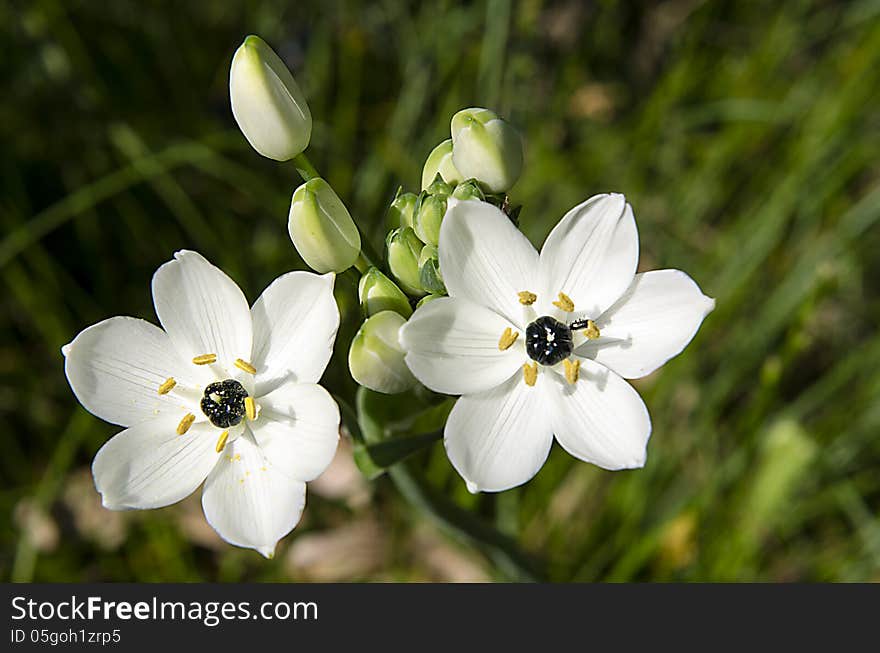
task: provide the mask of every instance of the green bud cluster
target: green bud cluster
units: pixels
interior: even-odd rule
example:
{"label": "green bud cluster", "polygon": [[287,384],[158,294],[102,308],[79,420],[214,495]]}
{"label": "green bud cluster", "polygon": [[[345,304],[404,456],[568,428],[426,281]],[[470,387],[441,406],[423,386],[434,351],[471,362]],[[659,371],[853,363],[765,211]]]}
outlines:
{"label": "green bud cluster", "polygon": [[451,123],[451,138],[437,145],[428,156],[422,171],[421,190],[416,194],[399,188],[385,213],[386,238],[384,268],[372,267],[363,272],[358,288],[360,304],[364,320],[349,350],[349,365],[353,378],[362,385],[376,391],[391,394],[406,391],[417,383],[405,364],[405,353],[399,343],[397,333],[416,308],[447,295],[440,263],[439,247],[441,227],[450,201],[484,201],[498,206],[515,222],[519,208],[511,209],[507,192],[519,176],[522,165],[522,148],[520,136],[511,125],[487,109],[467,109],[457,113]]}

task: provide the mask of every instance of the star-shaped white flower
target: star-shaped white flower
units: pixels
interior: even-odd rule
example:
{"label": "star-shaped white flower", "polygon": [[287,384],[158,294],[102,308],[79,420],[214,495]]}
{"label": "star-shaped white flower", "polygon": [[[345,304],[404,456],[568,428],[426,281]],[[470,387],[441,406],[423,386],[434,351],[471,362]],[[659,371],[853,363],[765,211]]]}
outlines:
{"label": "star-shaped white flower", "polygon": [[254,549],[270,558],[277,542],[296,526],[305,504],[305,483],[323,473],[338,446],[339,408],[328,392],[317,384],[329,360],[340,318],[333,294],[334,276],[297,271],[277,277],[250,309],[241,290],[227,275],[193,251],[182,251],[158,269],[152,280],[153,301],[163,330],[146,321],[129,317],[113,317],[87,328],[63,349],[66,376],[77,398],[88,411],[109,422],[126,427],[99,450],[91,468],[105,507],[116,510],[159,508],[186,498],[204,482],[202,504],[208,522],[228,543]]}
{"label": "star-shaped white flower", "polygon": [[534,476],[546,460],[554,438],[573,456],[611,470],[642,467],[652,426],[644,402],[624,378],[644,377],[684,349],[714,305],[689,276],[679,270],[660,270],[637,274],[638,237],[632,210],[621,194],[597,195],[570,210],[549,234],[540,254],[500,210],[485,202],[451,200],[441,228],[439,248],[440,267],[450,296],[422,305],[400,330],[408,367],[423,384],[437,392],[461,396],[446,422],[444,443],[450,460],[472,491],[500,491],[522,484]]}

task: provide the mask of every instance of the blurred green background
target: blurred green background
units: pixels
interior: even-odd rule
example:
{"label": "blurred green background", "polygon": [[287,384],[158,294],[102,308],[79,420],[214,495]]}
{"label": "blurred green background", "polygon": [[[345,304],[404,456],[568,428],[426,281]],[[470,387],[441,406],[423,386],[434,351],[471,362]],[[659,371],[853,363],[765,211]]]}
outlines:
{"label": "blurred green background", "polygon": [[[300,178],[291,164],[274,164],[249,149],[229,110],[227,76],[232,53],[247,33],[259,33],[283,56],[307,94],[316,125],[308,154],[380,246],[383,210],[399,184],[416,191],[422,163],[457,109],[475,104],[495,109],[523,130],[527,167],[511,196],[525,205],[520,223],[537,245],[567,208],[596,192],[623,191],[635,209],[641,240],[641,269],[676,267],[689,272],[718,303],[686,353],[637,385],[652,413],[654,429],[644,470],[610,473],[576,461],[557,448],[531,483],[500,495],[469,496],[438,442],[409,461],[436,492],[507,536],[553,581],[658,580],[854,581],[880,579],[880,280],[880,2],[739,2],[491,1],[487,3],[280,1],[238,3],[34,0],[1,4],[0,213],[2,487],[0,494],[0,578],[22,581],[483,580],[511,578],[490,540],[471,542],[408,503],[386,476],[368,484],[353,465],[350,445],[311,489],[303,521],[271,560],[221,543],[202,519],[197,495],[176,506],[144,514],[103,511],[87,470],[95,451],[117,430],[81,410],[66,384],[60,347],[85,326],[119,313],[155,320],[148,288],[152,272],[178,248],[196,248],[237,280],[251,300],[278,274],[303,266],[286,235],[287,203]],[[354,392],[343,360],[358,319],[353,276],[342,275],[337,289],[345,321],[325,384],[342,395]]]}

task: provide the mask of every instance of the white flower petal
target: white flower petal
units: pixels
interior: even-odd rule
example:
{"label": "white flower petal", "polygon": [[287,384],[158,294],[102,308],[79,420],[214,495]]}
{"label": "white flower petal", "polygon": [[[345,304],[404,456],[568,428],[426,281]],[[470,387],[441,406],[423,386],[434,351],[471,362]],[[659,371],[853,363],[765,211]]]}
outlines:
{"label": "white flower petal", "polygon": [[73,341],[62,348],[65,359],[65,373],[76,397],[89,412],[109,422],[123,426],[138,424],[172,412],[179,418],[187,408],[176,395],[171,394],[162,396],[158,395],[158,386],[170,377],[175,377],[179,382],[192,383],[192,378],[181,378],[181,372],[187,369],[164,331],[146,321],[129,317],[114,317],[98,323],[80,332]]}
{"label": "white flower petal", "polygon": [[183,415],[175,416],[166,415],[124,430],[113,437],[99,450],[92,464],[92,471],[97,489],[101,494],[104,507],[115,510],[133,509],[152,509],[169,505],[181,500],[193,492],[205,479],[217,461],[218,455],[215,450],[218,430],[207,423],[195,424],[183,435],[176,434],[176,426]]}
{"label": "white flower petal", "polygon": [[634,388],[613,372],[590,360],[581,360],[580,379],[571,386],[557,374],[547,375],[549,386],[551,379],[555,388],[549,394],[552,398],[547,408],[552,416],[553,430],[560,445],[575,457],[610,470],[642,467],[645,463],[647,442],[651,432],[651,422],[646,406]]}
{"label": "white flower petal", "polygon": [[320,379],[330,359],[339,322],[339,312],[333,294],[335,274],[318,275],[310,272],[296,271],[278,277],[264,291],[252,308],[254,335],[253,353],[251,363],[257,368],[256,391],[258,396],[269,392],[287,380],[294,380],[300,383],[315,383]]}
{"label": "white flower petal", "polygon": [[277,541],[291,531],[299,521],[305,503],[306,483],[293,480],[274,467],[257,445],[245,434],[227,445],[220,460],[205,482],[202,499],[206,519],[222,538],[233,545],[255,549],[266,557],[272,558]]}
{"label": "white flower petal", "polygon": [[315,384],[287,383],[257,400],[260,412],[257,420],[249,425],[259,446],[275,467],[292,478],[301,481],[309,481],[320,475],[329,465],[335,453],[339,438],[340,413],[337,404],[325,389]]}
{"label": "white flower petal", "polygon": [[553,440],[552,428],[546,412],[545,391],[553,374],[539,373],[536,385],[532,387],[527,386],[520,375],[516,375],[503,384],[483,393],[461,397],[453,408],[446,425],[444,442],[450,461],[467,483],[470,491],[502,491],[524,483],[534,476],[546,460]]}
{"label": "white flower petal", "polygon": [[249,307],[240,289],[227,275],[196,252],[184,250],[175,253],[173,260],[161,265],[154,275],[152,283],[153,298],[158,318],[180,354],[186,361],[203,354],[214,353],[218,358],[217,363],[230,372],[237,357],[246,360],[251,355],[252,329]]}
{"label": "white flower petal", "polygon": [[442,298],[430,302],[419,308],[400,331],[401,343],[407,351],[406,362],[413,374],[425,385],[435,391],[448,394],[470,394],[484,391],[499,385],[515,373],[526,360],[523,332],[510,348],[504,351],[499,350],[498,342],[507,327],[519,332],[515,326],[494,311],[462,298]]}
{"label": "white flower petal", "polygon": [[633,280],[638,260],[638,236],[632,210],[622,194],[596,195],[568,211],[547,238],[540,255],[540,288],[538,300],[549,310],[549,303],[557,299],[558,293],[563,292],[574,302],[576,314],[594,319],[621,296]]}
{"label": "white flower petal", "polygon": [[579,347],[575,354],[593,359],[627,378],[637,378],[647,375],[681,352],[695,335],[703,320],[714,309],[715,301],[704,295],[694,281],[686,274],[678,270],[657,270],[636,275],[630,287],[619,300],[595,321],[602,335],[599,339],[587,342]]}
{"label": "white flower petal", "polygon": [[507,318],[517,326],[523,327],[523,311],[517,294],[522,291],[535,291],[538,255],[533,246],[502,211],[488,203],[473,200],[461,201],[450,199],[440,232],[439,251],[441,273],[450,296],[467,299],[477,304],[489,307]]}

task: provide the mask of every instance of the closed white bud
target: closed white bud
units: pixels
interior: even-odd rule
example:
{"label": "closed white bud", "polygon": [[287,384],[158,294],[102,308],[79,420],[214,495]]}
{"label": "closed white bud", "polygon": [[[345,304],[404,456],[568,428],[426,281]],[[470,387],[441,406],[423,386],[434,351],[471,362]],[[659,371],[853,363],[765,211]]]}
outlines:
{"label": "closed white bud", "polygon": [[279,161],[286,161],[302,153],[309,144],[312,127],[312,117],[304,95],[288,69],[277,55],[260,37],[252,35],[247,37],[234,54],[230,71],[230,96],[233,115],[241,130],[252,147],[263,156]]}
{"label": "closed white bud", "polygon": [[516,129],[493,112],[482,108],[470,108],[459,111],[452,119],[451,126],[453,149],[452,157],[455,167],[465,179],[477,179],[489,192],[496,193],[505,192],[511,188],[520,175],[523,163],[522,139]]}
{"label": "closed white bud", "polygon": [[359,300],[364,315],[368,317],[385,310],[391,310],[407,318],[411,315],[413,311],[405,294],[395,283],[375,267],[370,267],[361,278],[358,287]]}
{"label": "closed white bud", "polygon": [[406,320],[395,311],[387,310],[371,316],[362,325],[352,342],[349,352],[348,362],[351,374],[357,383],[374,391],[389,394],[401,393],[411,388],[416,384],[416,380],[405,363],[405,353],[399,341],[398,332]]}
{"label": "closed white bud", "polygon": [[288,225],[289,234],[299,254],[308,265],[317,272],[341,272],[352,266],[360,253],[361,243],[359,232],[347,209],[336,193],[324,179],[316,177],[298,187],[292,197]]}

